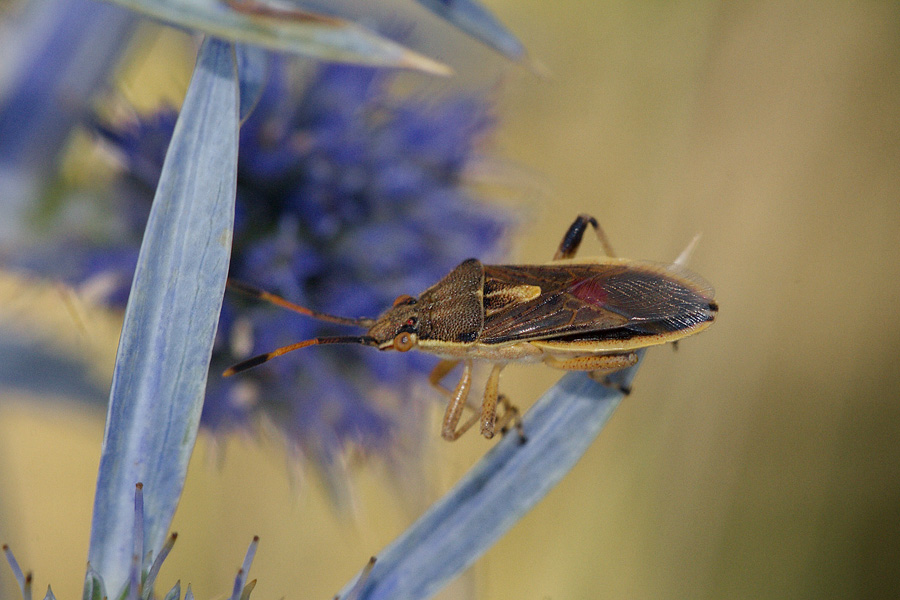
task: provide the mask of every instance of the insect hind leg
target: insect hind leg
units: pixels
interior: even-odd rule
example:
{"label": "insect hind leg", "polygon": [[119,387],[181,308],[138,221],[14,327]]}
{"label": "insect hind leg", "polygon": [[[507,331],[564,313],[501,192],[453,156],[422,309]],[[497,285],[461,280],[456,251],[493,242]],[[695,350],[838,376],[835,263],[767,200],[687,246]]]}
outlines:
{"label": "insect hind leg", "polygon": [[528,441],[524,429],[521,414],[517,407],[511,403],[505,394],[498,395],[498,403],[503,409],[503,413],[496,419],[496,426],[504,436],[509,430],[510,424],[516,429],[518,436],[518,440],[521,445]]}
{"label": "insect hind leg", "polygon": [[581,214],[575,220],[569,228],[563,238],[554,256],[553,260],[565,259],[574,257],[580,246],[585,231],[589,225],[593,227],[605,254],[610,257],[615,257],[615,253],[604,232],[595,218],[586,214]]}
{"label": "insect hind leg", "polygon": [[561,359],[551,355],[543,358],[546,365],[559,369],[573,371],[588,371],[590,377],[609,387],[628,395],[631,391],[630,387],[608,381],[607,376],[613,373],[632,366],[638,362],[638,356],[634,351],[616,354],[592,355]]}

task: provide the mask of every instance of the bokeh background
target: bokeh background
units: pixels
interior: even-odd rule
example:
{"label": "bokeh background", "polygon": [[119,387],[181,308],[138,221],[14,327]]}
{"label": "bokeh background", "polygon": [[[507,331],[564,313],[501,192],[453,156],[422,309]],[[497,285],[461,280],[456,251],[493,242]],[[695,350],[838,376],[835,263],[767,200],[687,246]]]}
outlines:
{"label": "bokeh background", "polygon": [[[577,212],[597,215],[620,256],[670,261],[698,231],[704,234],[691,266],[716,285],[721,311],[715,327],[678,347],[651,351],[629,397],[575,470],[443,597],[448,598],[890,598],[900,593],[900,193],[900,4],[888,2],[558,2],[491,0],[486,2],[528,47],[537,69],[511,66],[476,47],[466,50],[455,65],[461,72],[480,64],[499,102],[502,124],[495,141],[498,164],[484,173],[485,191],[497,201],[519,207],[522,218],[512,257],[516,262],[545,262]],[[435,403],[427,483],[416,498],[401,498],[386,468],[376,462],[354,468],[355,510],[336,511],[314,478],[290,479],[293,467],[276,441],[200,439],[174,526],[180,538],[160,577],[164,585],[190,581],[197,597],[224,597],[252,535],[263,540],[253,570],[258,598],[329,598],[491,445],[473,434],[449,445],[438,438],[439,409]],[[4,391],[0,410],[0,533],[35,575],[38,590],[52,582],[58,597],[79,597],[86,553],[92,499],[103,429],[103,409],[73,411],[54,389],[39,400]],[[506,369],[501,386],[525,407],[560,376],[541,366]],[[96,322],[96,361],[112,361],[115,328]],[[52,288],[31,300],[43,321],[53,322]],[[184,92],[191,63],[181,71],[169,64],[162,77]],[[0,565],[0,594],[12,594],[12,576]],[[435,41],[439,51],[467,42],[448,35]],[[65,317],[55,332],[64,341]],[[600,249],[588,238],[584,253]]]}

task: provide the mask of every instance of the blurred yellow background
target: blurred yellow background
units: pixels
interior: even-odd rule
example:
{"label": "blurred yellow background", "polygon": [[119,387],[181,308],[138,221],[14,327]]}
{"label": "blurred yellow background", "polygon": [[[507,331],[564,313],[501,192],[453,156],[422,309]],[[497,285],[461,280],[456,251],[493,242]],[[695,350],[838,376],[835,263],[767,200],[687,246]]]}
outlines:
{"label": "blurred yellow background", "polygon": [[[889,2],[561,2],[493,0],[487,2],[552,75],[542,79],[519,67],[504,67],[497,153],[526,171],[512,195],[526,207],[514,257],[518,263],[549,260],[563,232],[579,211],[596,215],[622,257],[672,260],[696,232],[704,234],[691,266],[715,285],[721,310],[714,328],[672,350],[651,351],[628,398],[576,469],[444,596],[502,599],[687,598],[900,598],[900,242],[900,4]],[[180,538],[162,573],[160,590],[180,578],[201,598],[224,597],[251,537],[260,534],[261,544],[253,570],[256,598],[329,598],[418,514],[399,501],[381,465],[356,469],[357,509],[352,519],[332,508],[313,477],[293,485],[285,475],[291,468],[277,444],[233,439],[224,450],[201,438],[174,526]],[[64,412],[58,404],[35,405],[5,400],[0,407],[0,530],[23,564],[35,570],[38,590],[52,582],[58,597],[79,597],[104,415]],[[453,445],[440,441],[435,410],[427,494],[436,499],[491,445],[472,433]],[[528,405],[560,375],[541,366],[505,370],[502,388],[521,405]],[[3,591],[10,593],[11,575],[1,566]],[[584,253],[600,249],[588,238]]]}

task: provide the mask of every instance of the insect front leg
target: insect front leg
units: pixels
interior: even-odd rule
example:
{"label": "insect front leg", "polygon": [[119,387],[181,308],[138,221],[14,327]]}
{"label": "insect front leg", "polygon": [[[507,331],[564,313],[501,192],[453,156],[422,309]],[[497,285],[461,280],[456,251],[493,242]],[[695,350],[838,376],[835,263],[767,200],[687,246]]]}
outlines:
{"label": "insect front leg", "polygon": [[615,254],[604,232],[594,217],[584,214],[577,217],[564,236],[556,253],[553,260],[565,259],[574,257],[578,250],[582,240],[585,231],[588,225],[592,226],[595,230],[604,252],[608,257],[615,257]]}
{"label": "insect front leg", "polygon": [[[434,368],[429,375],[428,379],[430,384],[450,400],[454,397],[454,392],[444,387],[441,383],[452,370],[459,364],[460,360],[441,360]],[[469,398],[466,403],[466,407],[474,411],[480,415],[482,409],[481,405],[477,405]]]}
{"label": "insect front leg", "polygon": [[448,441],[456,440],[481,418],[481,411],[476,411],[472,417],[461,425],[459,423],[468,398],[471,385],[472,360],[468,359],[464,361],[463,372],[450,400],[443,420],[441,436]]}
{"label": "insect front leg", "polygon": [[460,361],[458,360],[441,360],[430,373],[428,378],[431,385],[438,389],[449,393],[449,390],[441,386],[441,382]]}

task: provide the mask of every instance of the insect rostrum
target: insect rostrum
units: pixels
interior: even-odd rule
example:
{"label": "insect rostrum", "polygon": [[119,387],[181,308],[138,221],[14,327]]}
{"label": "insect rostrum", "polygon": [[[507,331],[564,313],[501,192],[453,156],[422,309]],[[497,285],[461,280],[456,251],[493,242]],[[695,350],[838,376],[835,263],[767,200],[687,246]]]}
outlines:
{"label": "insect rostrum", "polygon": [[[230,287],[320,320],[367,328],[366,335],[311,338],[250,359],[225,371],[226,376],[248,369],[282,354],[311,345],[334,344],[357,344],[404,352],[415,348],[442,357],[428,379],[450,397],[441,432],[446,440],[455,440],[477,422],[486,439],[513,423],[520,428],[518,412],[498,390],[499,373],[508,362],[544,363],[557,369],[585,371],[601,377],[637,363],[636,349],[675,341],[706,329],[714,320],[718,310],[711,285],[679,264],[667,264],[616,258],[593,216],[580,215],[568,230],[551,262],[541,265],[485,265],[476,259],[466,260],[417,297],[402,295],[378,319],[337,317],[298,306],[282,298],[233,281]],[[492,364],[481,406],[468,404],[473,361],[481,360]],[[574,259],[587,226],[595,227],[607,256],[588,259]],[[441,379],[461,361],[463,373],[453,392],[440,386]],[[475,414],[462,423],[463,409],[468,405]]]}

